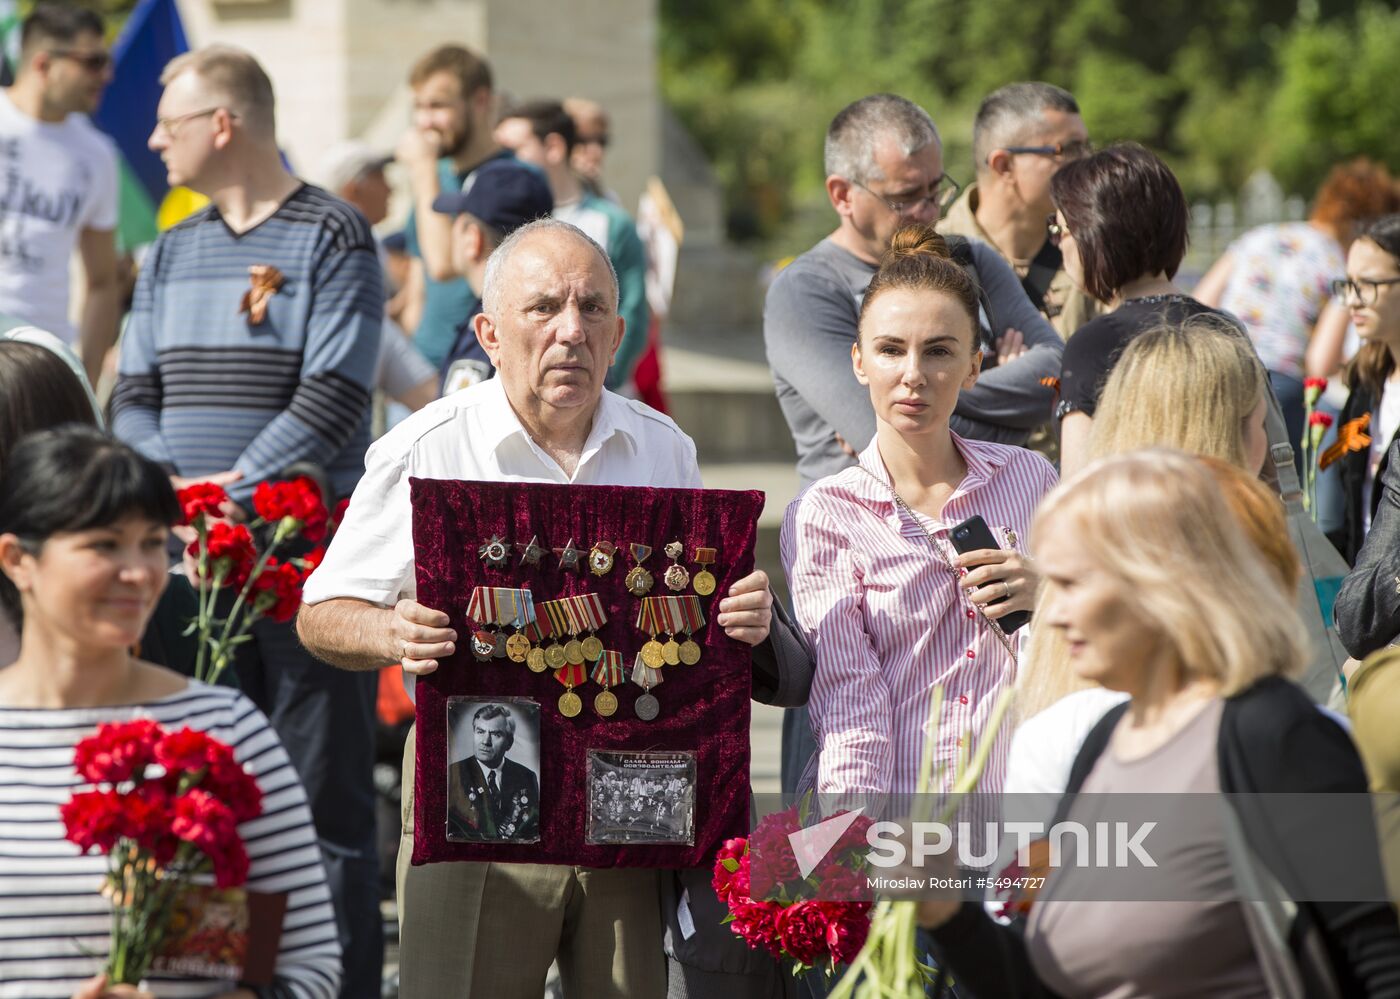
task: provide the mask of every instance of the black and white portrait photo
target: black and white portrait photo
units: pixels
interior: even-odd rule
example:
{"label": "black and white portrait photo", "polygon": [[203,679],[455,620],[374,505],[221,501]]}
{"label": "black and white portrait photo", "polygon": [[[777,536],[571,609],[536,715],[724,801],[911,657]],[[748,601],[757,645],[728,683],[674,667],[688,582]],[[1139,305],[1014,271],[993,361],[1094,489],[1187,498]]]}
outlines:
{"label": "black and white portrait photo", "polygon": [[588,788],[589,810],[586,841],[595,844],[657,844],[694,845],[695,756],[686,752],[661,753],[594,750],[588,753]]}
{"label": "black and white portrait photo", "polygon": [[475,842],[535,843],[539,838],[540,800],[539,765],[539,703],[526,699],[483,700],[468,698],[453,698],[448,700],[448,839]]}

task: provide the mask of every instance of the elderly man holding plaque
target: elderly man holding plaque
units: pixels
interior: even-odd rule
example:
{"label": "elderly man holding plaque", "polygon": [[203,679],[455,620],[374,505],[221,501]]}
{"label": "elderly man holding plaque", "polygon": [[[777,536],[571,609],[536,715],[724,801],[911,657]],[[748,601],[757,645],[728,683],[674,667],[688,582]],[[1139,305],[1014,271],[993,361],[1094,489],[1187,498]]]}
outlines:
{"label": "elderly man holding plaque", "polygon": [[[297,628],[306,646],[326,661],[353,671],[399,664],[410,677],[428,674],[470,637],[451,630],[447,613],[416,603],[409,477],[527,482],[698,488],[700,481],[693,442],[666,416],[605,390],[603,381],[623,335],[616,276],[607,257],[593,241],[568,223],[542,219],[514,231],[490,257],[484,280],[482,313],[474,319],[476,333],[499,376],[435,402],[400,424],[370,449],[364,476],[325,560],[308,582]],[[557,956],[566,997],[661,996],[668,992],[659,893],[675,907],[674,874],[647,869],[593,869],[541,865],[461,862],[411,867],[412,803],[406,801],[404,835],[398,865],[402,995],[406,998],[450,996],[541,996],[548,968]],[[754,687],[783,702],[805,699],[810,667],[786,624],[770,639],[773,602],[765,573],[755,572],[736,583],[718,606],[718,622],[730,637],[756,647]],[[405,754],[405,790],[413,788],[414,739]]]}

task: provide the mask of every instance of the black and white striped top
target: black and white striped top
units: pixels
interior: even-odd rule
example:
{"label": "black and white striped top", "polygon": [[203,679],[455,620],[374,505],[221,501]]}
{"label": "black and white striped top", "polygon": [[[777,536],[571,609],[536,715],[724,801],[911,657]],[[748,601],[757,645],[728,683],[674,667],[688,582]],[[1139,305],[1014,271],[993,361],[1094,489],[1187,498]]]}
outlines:
{"label": "black and white striped top", "polygon": [[[104,855],[82,855],[66,840],[58,809],[77,790],[87,789],[72,767],[75,743],[94,732],[97,724],[147,716],[171,731],[187,726],[226,742],[255,777],[265,796],[263,815],[239,826],[250,858],[249,890],[289,893],[273,994],[301,999],[333,999],[338,990],[341,962],[333,911],[305,793],[280,742],[261,712],[241,692],[192,682],[185,690],[160,700],[133,706],[76,709],[13,709],[0,706],[0,997],[70,997],[80,984],[100,971],[109,948],[110,904],[99,894],[105,869]],[[144,986],[161,997],[208,997],[230,991],[230,982],[158,977]]]}

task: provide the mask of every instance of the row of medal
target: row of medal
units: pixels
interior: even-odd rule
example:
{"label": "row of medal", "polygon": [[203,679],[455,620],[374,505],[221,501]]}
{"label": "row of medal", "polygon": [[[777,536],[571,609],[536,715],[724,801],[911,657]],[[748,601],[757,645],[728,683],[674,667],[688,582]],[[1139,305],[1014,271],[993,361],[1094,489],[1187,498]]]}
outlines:
{"label": "row of medal", "polygon": [[[551,551],[558,557],[560,570],[579,572],[585,562],[594,575],[602,577],[610,573],[616,564],[618,546],[608,541],[599,541],[586,553],[575,546],[572,537],[563,548],[550,549],[542,545],[537,535],[527,544],[511,544],[499,535],[493,535],[478,548],[479,556],[489,569],[508,570],[512,548],[520,553],[519,567],[541,567],[545,556]],[[716,561],[716,548],[697,547],[693,560],[700,568],[693,575],[682,562],[685,547],[678,539],[666,545],[663,550],[672,563],[663,571],[663,584],[673,592],[684,592],[689,585],[699,596],[709,596],[715,592],[716,578],[708,569]],[[644,564],[654,552],[652,546],[630,542],[628,549],[634,564],[625,578],[625,587],[634,597],[644,597],[653,589],[654,577]]]}
{"label": "row of medal", "polygon": [[[610,688],[621,683],[624,664],[620,653],[607,651],[596,634],[609,620],[599,595],[593,593],[535,603],[529,588],[475,587],[467,611],[473,627],[469,646],[475,659],[482,662],[500,658],[523,663],[534,672],[554,671],[555,678],[567,687],[559,702],[561,714],[575,718],[583,705],[573,688],[586,683],[585,663],[595,663],[590,675],[605,689],[595,699],[595,711],[604,718],[616,712],[617,700]],[[701,646],[692,637],[706,622],[698,596],[643,598],[635,626],[650,636],[635,657],[631,680],[644,688],[634,707],[638,717],[649,722],[659,715],[659,704],[649,690],[662,682],[661,666],[696,665],[702,657]],[[509,635],[495,628],[513,629]]]}

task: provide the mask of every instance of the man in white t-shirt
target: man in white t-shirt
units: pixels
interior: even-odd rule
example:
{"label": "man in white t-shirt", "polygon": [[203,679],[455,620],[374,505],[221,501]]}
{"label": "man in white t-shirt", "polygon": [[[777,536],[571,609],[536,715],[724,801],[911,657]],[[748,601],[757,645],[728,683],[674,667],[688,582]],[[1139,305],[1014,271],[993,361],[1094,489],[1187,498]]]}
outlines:
{"label": "man in white t-shirt", "polygon": [[[114,232],[118,209],[118,160],[115,145],[88,121],[111,77],[111,59],[103,41],[103,20],[91,10],[54,3],[40,3],[22,25],[20,67],[14,85],[0,93],[0,312],[51,331],[78,348],[90,380],[95,383],[104,357],[115,341],[121,315]],[[80,335],[70,322],[70,262],[75,246],[81,254],[85,281]]]}

